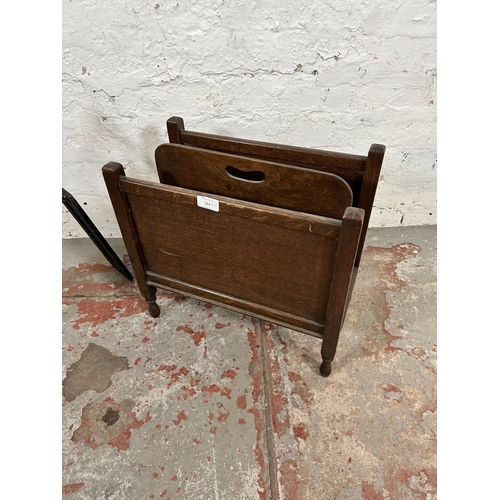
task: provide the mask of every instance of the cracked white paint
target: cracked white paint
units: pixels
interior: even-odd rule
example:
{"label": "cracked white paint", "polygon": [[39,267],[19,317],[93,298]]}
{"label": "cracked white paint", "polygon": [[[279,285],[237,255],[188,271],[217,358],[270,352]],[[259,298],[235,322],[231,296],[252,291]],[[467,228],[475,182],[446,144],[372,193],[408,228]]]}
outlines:
{"label": "cracked white paint", "polygon": [[[154,149],[167,140],[165,120],[173,115],[183,116],[188,129],[260,140],[362,154],[366,154],[371,143],[384,143],[388,148],[371,222],[372,226],[436,224],[436,1],[414,0],[407,2],[354,0],[338,3],[316,2],[305,4],[297,0],[241,1],[225,0],[169,1],[65,0],[63,4],[63,186],[72,193],[106,237],[120,237],[100,168],[110,160],[122,163],[128,176],[155,180]],[[63,237],[86,236],[72,216],[63,208]]]}

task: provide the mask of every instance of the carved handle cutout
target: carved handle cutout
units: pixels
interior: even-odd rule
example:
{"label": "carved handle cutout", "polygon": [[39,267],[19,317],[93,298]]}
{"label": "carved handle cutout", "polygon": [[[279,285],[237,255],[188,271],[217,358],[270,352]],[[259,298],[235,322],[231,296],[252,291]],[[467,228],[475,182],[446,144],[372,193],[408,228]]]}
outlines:
{"label": "carved handle cutout", "polygon": [[265,178],[264,172],[258,170],[252,171],[247,171],[241,170],[233,166],[227,166],[225,170],[228,176],[237,180],[254,183],[259,183],[264,182]]}

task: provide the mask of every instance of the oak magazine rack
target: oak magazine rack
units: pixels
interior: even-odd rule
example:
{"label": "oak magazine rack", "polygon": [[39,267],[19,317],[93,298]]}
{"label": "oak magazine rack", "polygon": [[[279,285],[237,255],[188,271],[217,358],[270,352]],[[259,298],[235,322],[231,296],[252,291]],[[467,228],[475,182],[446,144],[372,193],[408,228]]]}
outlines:
{"label": "oak magazine rack", "polygon": [[372,143],[367,156],[363,156],[261,142],[185,130],[183,118],[173,117],[167,121],[169,143],[159,145],[154,154],[160,182],[127,178],[121,163],[110,162],[101,168],[139,289],[149,306],[149,313],[154,317],[161,315],[155,294],[158,287],[256,317],[322,339],[320,374],[329,376],[359,265],[386,146]]}

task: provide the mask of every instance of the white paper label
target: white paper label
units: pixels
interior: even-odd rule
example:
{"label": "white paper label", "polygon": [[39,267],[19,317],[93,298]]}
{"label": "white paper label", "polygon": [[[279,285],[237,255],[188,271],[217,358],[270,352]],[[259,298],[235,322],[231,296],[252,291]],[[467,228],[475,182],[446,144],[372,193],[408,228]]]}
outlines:
{"label": "white paper label", "polygon": [[219,212],[219,202],[218,200],[202,196],[197,196],[197,205],[200,207],[217,212]]}

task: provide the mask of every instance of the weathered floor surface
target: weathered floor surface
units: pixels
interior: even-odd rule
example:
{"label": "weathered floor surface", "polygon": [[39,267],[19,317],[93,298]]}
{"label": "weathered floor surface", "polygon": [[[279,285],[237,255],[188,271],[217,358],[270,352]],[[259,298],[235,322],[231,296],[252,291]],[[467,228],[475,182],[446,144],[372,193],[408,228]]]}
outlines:
{"label": "weathered floor surface", "polygon": [[[310,499],[377,500],[436,499],[436,227],[370,229],[331,376],[326,379],[319,376],[320,340],[209,304],[159,291],[160,318],[151,318],[134,282],[129,282],[111,267],[89,240],[63,240],[62,487],[63,499],[102,500],[182,499],[193,500],[295,500]],[[121,258],[128,263],[122,242],[110,241]]]}

